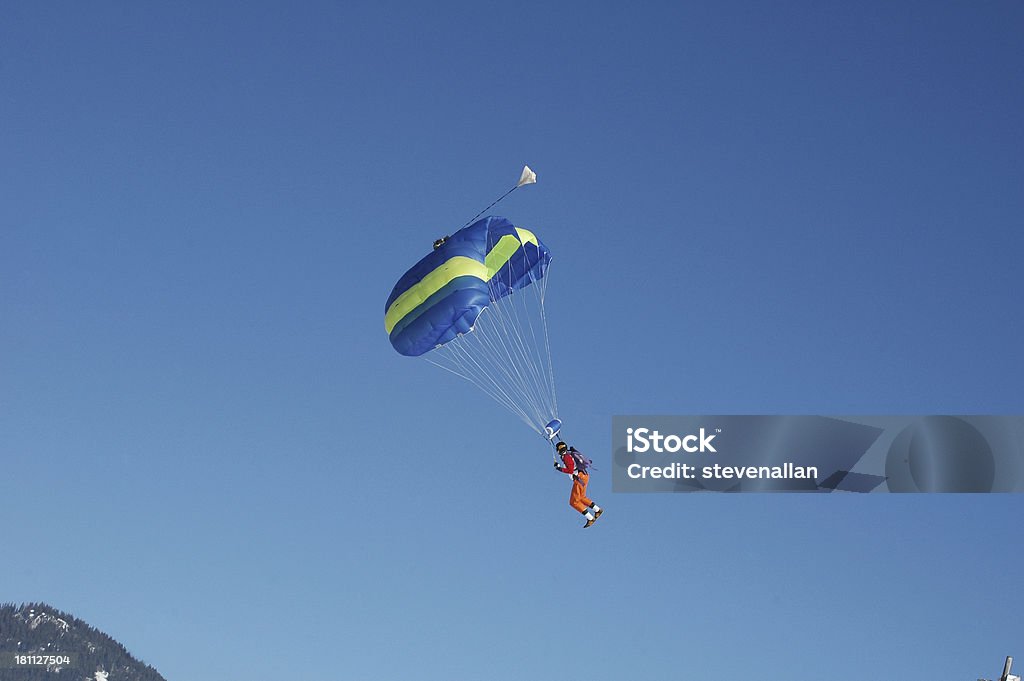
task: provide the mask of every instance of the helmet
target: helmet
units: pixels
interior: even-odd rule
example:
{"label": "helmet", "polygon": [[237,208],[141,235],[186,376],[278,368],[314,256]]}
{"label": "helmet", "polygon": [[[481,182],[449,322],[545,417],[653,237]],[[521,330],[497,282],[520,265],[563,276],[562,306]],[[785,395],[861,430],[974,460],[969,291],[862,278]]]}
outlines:
{"label": "helmet", "polygon": [[559,441],[556,445],[556,450],[560,452],[564,451],[568,448],[567,447],[566,443],[563,441]]}

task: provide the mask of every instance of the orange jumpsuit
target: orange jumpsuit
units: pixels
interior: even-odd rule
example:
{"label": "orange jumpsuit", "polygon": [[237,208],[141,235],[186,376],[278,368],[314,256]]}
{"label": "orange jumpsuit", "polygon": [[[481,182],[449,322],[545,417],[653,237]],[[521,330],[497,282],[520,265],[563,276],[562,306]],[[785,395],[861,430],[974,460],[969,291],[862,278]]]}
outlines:
{"label": "orange jumpsuit", "polygon": [[558,469],[563,472],[573,476],[573,481],[569,501],[569,505],[580,513],[584,513],[593,505],[593,501],[586,496],[586,490],[590,475],[577,469],[575,461],[568,451],[560,456],[564,465]]}

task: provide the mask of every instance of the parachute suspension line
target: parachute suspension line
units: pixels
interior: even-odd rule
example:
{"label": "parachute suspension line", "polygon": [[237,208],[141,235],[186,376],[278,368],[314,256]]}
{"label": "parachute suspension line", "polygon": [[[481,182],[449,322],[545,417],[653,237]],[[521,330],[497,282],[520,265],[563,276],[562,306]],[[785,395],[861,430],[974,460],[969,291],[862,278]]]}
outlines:
{"label": "parachute suspension line", "polygon": [[431,353],[434,357],[425,357],[428,361],[478,386],[489,396],[517,416],[530,427],[534,429],[533,419],[520,405],[521,401],[509,395],[509,385],[499,377],[485,369],[472,355],[480,353],[479,347],[468,350],[464,347],[457,349],[453,346],[463,346],[462,342],[475,334],[470,334],[447,344]]}
{"label": "parachute suspension line", "polygon": [[496,313],[492,320],[484,319],[485,323],[494,324],[494,329],[489,328],[479,336],[485,352],[512,387],[512,391],[521,398],[521,405],[531,413],[531,426],[540,433],[539,426],[545,422],[542,412],[543,406],[543,399],[537,389],[536,383],[529,369],[536,364],[537,359],[522,341],[523,329],[509,323],[508,315],[503,313],[516,311],[512,295],[492,305],[491,309]]}
{"label": "parachute suspension line", "polygon": [[479,336],[475,333],[465,334],[437,349],[424,357],[430,362],[476,385],[497,402],[522,419],[528,426],[533,427],[532,420],[513,395],[517,394],[515,387],[494,372],[494,363],[489,360],[488,354],[481,349]]}
{"label": "parachute suspension line", "polygon": [[545,276],[541,281],[540,291],[537,294],[540,300],[539,305],[544,338],[544,354],[546,361],[546,371],[549,393],[552,400],[552,413],[557,417],[558,411],[553,366],[550,348],[550,343],[547,320],[545,305],[546,289],[548,284],[548,280]]}
{"label": "parachute suspension line", "polygon": [[[491,375],[503,379],[509,393],[519,397],[519,405],[524,412],[530,412],[530,424],[538,420],[536,409],[537,400],[531,389],[531,385],[520,369],[530,358],[514,344],[515,335],[509,336],[507,325],[499,313],[494,316],[498,323],[495,329],[486,329],[477,335],[483,356],[488,359],[488,364],[492,369]],[[497,310],[496,306],[492,305],[488,312]],[[493,323],[484,317],[484,324]],[[481,330],[480,326],[475,328],[474,334]]]}
{"label": "parachute suspension line", "polygon": [[[543,311],[542,300],[536,299],[537,315],[530,315],[530,296],[536,297],[539,291],[535,282],[520,292],[527,295],[511,296],[519,298],[521,305],[513,304],[507,307],[511,313],[506,321],[510,327],[519,329],[520,333],[511,336],[522,351],[527,360],[523,366],[525,372],[524,381],[527,385],[535,402],[539,407],[537,416],[553,418],[553,399],[548,389],[548,382],[545,375],[547,349],[540,344],[535,327],[540,324],[540,315]],[[528,294],[525,290],[532,290],[533,294]]]}
{"label": "parachute suspension line", "polygon": [[[521,402],[523,409],[533,411],[530,408],[535,401],[530,393],[530,387],[524,380],[520,371],[521,361],[518,355],[512,353],[513,348],[507,344],[500,344],[496,341],[502,336],[492,333],[480,333],[477,338],[480,342],[484,356],[493,359],[492,365],[498,376],[506,381],[511,393],[521,396]],[[530,421],[534,420],[535,414],[530,413]],[[501,321],[500,315],[496,317],[497,322]],[[489,321],[485,318],[485,324]]]}
{"label": "parachute suspension line", "polygon": [[[478,386],[484,393],[516,415],[540,435],[546,437],[545,428],[548,422],[558,417],[546,314],[544,308],[547,280],[545,276],[526,285],[518,287],[509,295],[499,297],[481,312],[470,331],[424,355],[428,361]],[[493,281],[494,286],[504,285],[511,288],[513,281]]]}
{"label": "parachute suspension line", "polygon": [[433,352],[441,359],[448,360],[444,364],[436,362],[427,357],[429,361],[458,375],[481,387],[487,394],[521,418],[529,425],[530,418],[513,397],[515,393],[514,386],[510,396],[509,385],[494,379],[485,353],[478,352],[474,345],[478,338],[464,335]]}
{"label": "parachute suspension line", "polygon": [[[546,324],[543,306],[544,300],[538,283],[547,284],[547,278],[543,277],[539,282],[531,278],[531,283],[507,298],[510,305],[501,306],[502,317],[503,327],[508,333],[508,337],[520,352],[522,363],[519,367],[523,369],[522,381],[532,397],[541,426],[555,416],[554,407],[554,395],[545,370],[550,367],[550,345],[542,345],[538,336],[536,326]],[[511,286],[511,280],[507,284]]]}
{"label": "parachute suspension line", "polygon": [[516,313],[516,300],[523,291],[518,292],[499,301],[500,305],[492,303],[491,307],[494,313],[494,323],[500,326],[500,333],[481,334],[480,339],[487,347],[490,356],[495,358],[504,375],[515,385],[518,394],[524,397],[524,401],[536,411],[540,400],[531,377],[523,373],[524,369],[528,370],[533,364],[531,353],[527,350],[522,338],[524,328],[516,323],[510,323],[508,312]]}

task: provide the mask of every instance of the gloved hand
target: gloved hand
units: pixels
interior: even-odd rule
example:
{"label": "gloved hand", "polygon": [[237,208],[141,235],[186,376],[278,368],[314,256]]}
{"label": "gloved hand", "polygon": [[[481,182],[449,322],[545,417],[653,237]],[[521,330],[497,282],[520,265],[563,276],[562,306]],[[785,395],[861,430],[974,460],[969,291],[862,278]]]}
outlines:
{"label": "gloved hand", "polygon": [[558,470],[561,470],[561,466],[560,466],[559,462],[555,461],[553,463],[553,467]]}

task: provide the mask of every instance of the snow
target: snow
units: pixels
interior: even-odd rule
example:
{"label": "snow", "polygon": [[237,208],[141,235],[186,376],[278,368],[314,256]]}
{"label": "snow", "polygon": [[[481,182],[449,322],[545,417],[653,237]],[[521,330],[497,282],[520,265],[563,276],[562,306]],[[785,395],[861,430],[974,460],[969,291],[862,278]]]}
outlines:
{"label": "snow", "polygon": [[62,635],[68,631],[70,627],[69,623],[62,619],[44,612],[40,612],[37,616],[34,610],[30,610],[29,613],[30,620],[28,622],[29,628],[33,630],[43,623],[54,623],[60,630]]}

